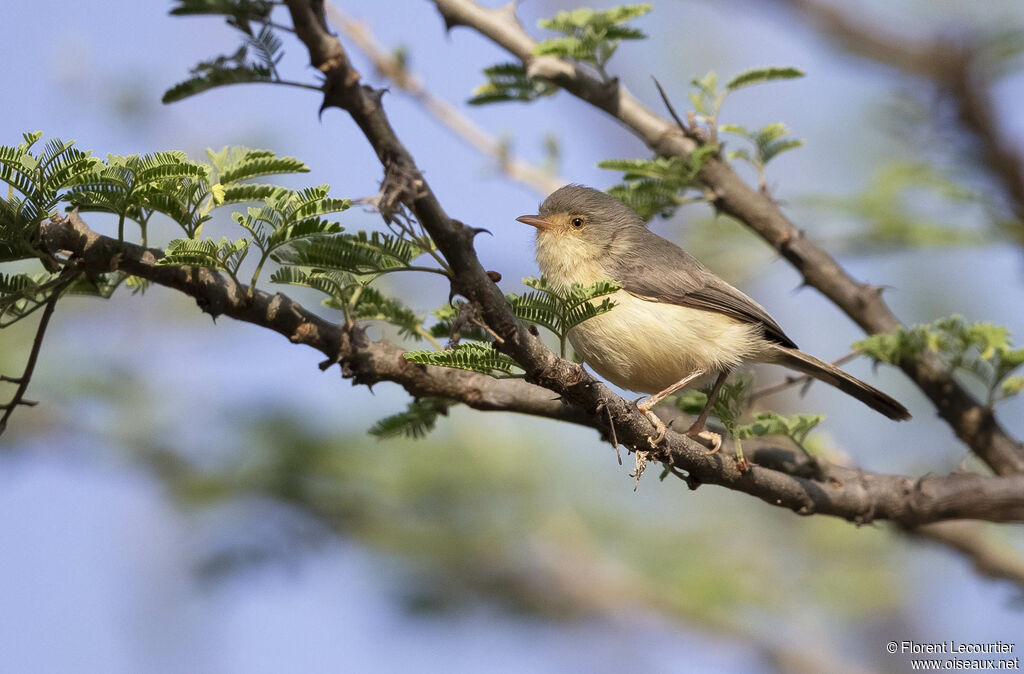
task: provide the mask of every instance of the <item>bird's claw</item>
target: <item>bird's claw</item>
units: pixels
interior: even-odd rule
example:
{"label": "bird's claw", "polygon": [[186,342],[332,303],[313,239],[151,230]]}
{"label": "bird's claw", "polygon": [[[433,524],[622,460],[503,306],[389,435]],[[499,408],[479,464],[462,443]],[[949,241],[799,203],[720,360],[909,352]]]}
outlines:
{"label": "bird's claw", "polygon": [[643,413],[648,420],[655,426],[656,433],[655,437],[648,436],[648,441],[652,449],[656,448],[664,440],[667,426],[651,411],[651,406],[647,404],[652,398],[648,398],[642,402],[637,402],[641,399],[639,397],[634,403],[639,411]]}
{"label": "bird's claw", "polygon": [[649,409],[642,403],[636,406],[655,427],[656,435],[655,437],[648,436],[648,441],[652,449],[656,448],[664,439],[666,432],[666,425]]}
{"label": "bird's claw", "polygon": [[717,453],[721,448],[722,440],[720,434],[705,430],[694,432],[688,432],[687,435],[710,447],[706,455],[712,455]]}

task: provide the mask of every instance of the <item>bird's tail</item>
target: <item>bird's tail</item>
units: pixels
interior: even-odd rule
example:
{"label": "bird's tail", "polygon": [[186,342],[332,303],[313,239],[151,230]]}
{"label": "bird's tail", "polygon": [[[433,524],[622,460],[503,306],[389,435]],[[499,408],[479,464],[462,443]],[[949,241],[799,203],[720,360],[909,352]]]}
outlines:
{"label": "bird's tail", "polygon": [[764,357],[765,362],[779,364],[808,375],[837,388],[891,419],[898,420],[906,420],[911,418],[909,411],[901,404],[893,398],[831,364],[827,363],[799,350],[774,344],[772,350]]}

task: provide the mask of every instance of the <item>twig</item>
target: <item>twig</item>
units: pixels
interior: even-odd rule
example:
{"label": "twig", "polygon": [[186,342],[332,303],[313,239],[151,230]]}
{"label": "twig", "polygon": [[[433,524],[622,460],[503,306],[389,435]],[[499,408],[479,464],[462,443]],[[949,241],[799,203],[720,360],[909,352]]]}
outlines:
{"label": "twig", "polygon": [[36,366],[45,334],[57,303],[63,292],[80,274],[75,265],[65,270],[66,279],[54,286],[43,310],[24,371],[21,377],[16,379],[4,376],[4,381],[17,382],[18,386],[10,402],[0,406],[4,413],[0,419],[0,436],[6,431],[9,418],[18,406],[33,406],[38,404],[34,401],[27,401],[24,397],[29,385]]}
{"label": "twig", "polygon": [[679,116],[663,88],[657,78],[652,76],[652,79],[656,86],[660,96],[664,104],[672,117],[676,122],[680,130],[685,134],[689,135],[690,133],[686,125]]}

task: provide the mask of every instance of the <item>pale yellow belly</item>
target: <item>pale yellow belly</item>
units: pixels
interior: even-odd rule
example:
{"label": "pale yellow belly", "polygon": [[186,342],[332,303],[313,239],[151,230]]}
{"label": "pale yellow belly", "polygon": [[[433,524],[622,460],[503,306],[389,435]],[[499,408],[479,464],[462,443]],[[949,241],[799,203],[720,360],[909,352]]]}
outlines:
{"label": "pale yellow belly", "polygon": [[761,328],[752,324],[742,323],[721,314],[639,299],[621,290],[611,296],[617,305],[608,312],[583,322],[568,332],[569,341],[587,364],[601,376],[621,388],[644,393],[657,393],[700,369],[712,374],[730,369],[743,361],[757,359],[762,341]]}

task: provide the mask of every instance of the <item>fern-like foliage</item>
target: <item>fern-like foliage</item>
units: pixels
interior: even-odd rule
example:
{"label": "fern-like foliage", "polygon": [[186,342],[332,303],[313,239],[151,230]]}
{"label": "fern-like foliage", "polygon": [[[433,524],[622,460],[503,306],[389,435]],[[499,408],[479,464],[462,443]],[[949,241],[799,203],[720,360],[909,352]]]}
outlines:
{"label": "fern-like foliage", "polygon": [[322,216],[347,210],[352,202],[348,199],[333,198],[328,195],[329,189],[327,184],[299,191],[278,190],[266,197],[265,205],[249,208],[247,214],[233,213],[234,220],[252,235],[253,242],[261,250],[261,256],[254,279],[253,284],[267,258],[284,245],[294,245],[312,238],[318,241],[330,241],[329,236],[343,231],[340,225]]}
{"label": "fern-like foliage", "polygon": [[522,376],[516,373],[520,368],[511,357],[494,349],[492,344],[477,342],[465,342],[450,349],[440,350],[407,351],[403,355],[405,359],[415,363],[468,370],[500,378],[512,376]]}
{"label": "fern-like foliage", "polygon": [[539,27],[563,33],[564,37],[545,40],[535,45],[534,54],[558,56],[592,64],[603,74],[605,65],[617,49],[621,41],[642,39],[647,36],[637,28],[627,25],[627,22],[648,13],[653,7],[650,3],[623,5],[601,11],[584,8],[559,12],[552,18],[539,20]]}
{"label": "fern-like foliage", "polygon": [[773,412],[763,412],[755,414],[753,422],[739,425],[735,427],[735,434],[738,439],[744,439],[769,436],[783,436],[788,438],[801,450],[810,455],[806,442],[808,434],[825,419],[825,415],[805,414],[798,414],[786,416]]}
{"label": "fern-like foliage", "polygon": [[[696,148],[686,159],[675,157],[668,158],[607,160],[598,163],[599,168],[623,172],[623,182],[606,190],[611,194],[622,201],[647,221],[655,216],[670,217],[679,206],[701,199],[697,178],[706,161],[717,153],[717,147],[707,145]],[[698,196],[687,197],[689,191],[697,191]]]}
{"label": "fern-like foliage", "polygon": [[184,265],[208,267],[226,272],[237,281],[237,273],[249,250],[251,241],[244,238],[232,241],[224,237],[217,241],[208,238],[204,240],[190,239],[177,239],[170,241],[164,255],[157,263],[163,265]]}
{"label": "fern-like foliage", "polygon": [[745,148],[740,148],[729,153],[729,159],[741,159],[751,164],[757,170],[760,186],[762,190],[766,189],[765,167],[769,161],[783,152],[804,146],[804,140],[789,137],[790,131],[783,123],[774,123],[753,131],[738,125],[724,124],[719,127],[721,131],[737,135],[749,141],[752,147],[753,153]]}
{"label": "fern-like foliage", "polygon": [[443,415],[447,416],[448,411],[454,403],[445,399],[433,397],[424,397],[412,401],[406,411],[379,420],[369,430],[370,434],[382,439],[402,436],[417,439],[424,437],[435,428],[438,417]]}
{"label": "fern-like foliage", "polygon": [[210,60],[200,62],[189,71],[191,76],[166,91],[161,99],[164,104],[173,103],[218,87],[244,83],[273,82],[272,69],[258,62],[251,62],[248,58],[248,45],[243,45],[231,55],[222,55]]}
{"label": "fern-like foliage", "polygon": [[391,234],[359,232],[351,235],[346,234],[328,237],[321,237],[306,241],[296,241],[273,257],[280,264],[349,272],[355,274],[375,276],[394,271],[409,270],[425,271],[429,269],[416,266],[411,263],[427,251],[409,241]]}
{"label": "fern-like foliage", "polygon": [[475,89],[468,103],[474,105],[513,101],[528,102],[556,93],[557,87],[542,79],[528,77],[525,67],[516,63],[503,63],[487,67],[483,71],[486,81]]}
{"label": "fern-like foliage", "polygon": [[286,84],[316,89],[315,85],[284,81],[279,75],[278,65],[283,57],[283,43],[272,26],[271,13],[277,3],[260,0],[180,0],[170,13],[177,16],[194,15],[221,15],[226,17],[227,23],[241,33],[242,44],[235,52],[200,62],[190,70],[190,77],[166,91],[162,99],[164,103],[176,102],[217,87],[243,83],[271,83]]}
{"label": "fern-like foliage", "polygon": [[[293,157],[278,157],[272,151],[246,148],[226,146],[219,151],[208,150],[207,154],[209,161],[215,172],[218,183],[226,186],[235,185],[260,177],[309,172],[309,167],[303,162]],[[242,199],[255,201],[259,199]],[[260,199],[266,198],[265,194]]]}
{"label": "fern-like foliage", "polygon": [[73,141],[49,139],[43,143],[40,151],[34,151],[42,137],[42,132],[23,133],[21,143],[15,146],[0,146],[0,181],[7,184],[6,196],[0,198],[0,262],[41,256],[33,244],[33,239],[42,220],[54,214],[62,196],[62,191],[80,175],[89,172],[98,161],[89,153],[76,148]]}
{"label": "fern-like foliage", "polygon": [[[179,223],[190,233],[195,232],[208,217],[191,208],[193,199],[206,194],[205,186],[209,175],[209,167],[189,160],[185,153],[178,151],[167,151],[146,155],[108,155],[105,162],[97,162],[89,172],[77,175],[70,185],[66,197],[72,206],[82,211],[96,211],[113,213],[119,216],[119,238],[124,239],[124,220],[134,220],[144,230],[153,212],[163,212]],[[188,198],[182,199],[184,193]]]}
{"label": "fern-like foliage", "polygon": [[297,267],[288,266],[277,270],[271,276],[272,282],[313,288],[327,295],[323,302],[325,306],[343,311],[347,323],[371,320],[382,321],[397,327],[400,335],[415,338],[423,338],[428,334],[423,327],[424,317],[417,314],[398,299],[388,296],[348,272],[336,270],[322,270],[304,271]]}
{"label": "fern-like foliage", "polygon": [[960,316],[954,315],[929,324],[900,329],[897,333],[872,335],[855,343],[854,347],[877,361],[896,364],[905,358],[917,358],[926,350],[937,353],[951,369],[968,374],[980,384],[984,399],[989,406],[1024,391],[1024,376],[1015,373],[1024,365],[1024,347],[1014,348],[1008,328],[984,322],[969,323]]}
{"label": "fern-like foliage", "polygon": [[179,16],[190,15],[222,15],[228,17],[229,24],[238,27],[246,25],[250,22],[268,22],[275,3],[268,0],[176,0],[176,6],[170,10],[170,14]]}
{"label": "fern-like foliage", "polygon": [[25,273],[11,274],[0,274],[0,325],[4,325],[14,322],[23,317],[46,298],[45,289],[47,284],[55,279],[57,275],[49,274],[29,274]]}
{"label": "fern-like foliage", "polygon": [[543,278],[525,278],[522,283],[535,290],[521,295],[507,294],[506,296],[514,312],[521,320],[544,328],[555,334],[559,340],[561,357],[567,357],[567,338],[569,330],[586,320],[607,312],[615,306],[614,300],[607,296],[619,290],[621,286],[609,279],[586,286],[576,283],[567,288],[557,288],[551,285]]}

